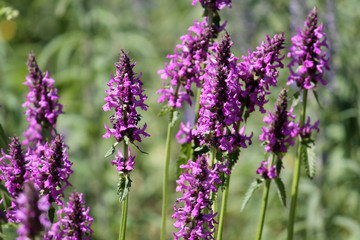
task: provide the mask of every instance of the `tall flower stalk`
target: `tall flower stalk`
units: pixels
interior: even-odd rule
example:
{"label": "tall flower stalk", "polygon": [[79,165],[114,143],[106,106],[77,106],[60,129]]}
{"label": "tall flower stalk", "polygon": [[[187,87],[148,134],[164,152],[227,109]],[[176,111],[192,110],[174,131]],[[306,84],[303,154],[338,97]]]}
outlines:
{"label": "tall flower stalk", "polygon": [[298,146],[293,178],[291,194],[291,203],[289,212],[288,231],[288,240],[292,240],[294,233],[294,226],[298,192],[298,188],[300,177],[300,172],[303,159],[302,149],[305,142],[310,136],[307,134],[302,134],[303,132],[310,131],[317,128],[318,122],[312,127],[308,127],[309,124],[305,124],[308,91],[313,89],[320,83],[326,86],[326,82],[323,77],[325,69],[329,69],[326,54],[320,47],[328,47],[326,43],[326,36],[323,30],[323,24],[317,26],[318,21],[317,8],[315,7],[309,14],[305,22],[303,31],[298,30],[298,34],[291,39],[293,45],[289,50],[288,57],[290,57],[291,61],[289,65],[290,73],[288,84],[296,83],[302,93],[302,99],[303,99],[300,116],[300,132],[298,142]]}
{"label": "tall flower stalk", "polygon": [[[262,160],[261,166],[257,169],[257,173],[261,176],[264,183],[264,188],[262,202],[262,206],[258,226],[256,238],[257,240],[261,240],[267,206],[270,187],[272,179],[279,177],[280,172],[282,165],[282,156],[286,153],[289,146],[293,146],[295,143],[294,139],[298,133],[298,125],[294,121],[295,117],[292,113],[293,109],[287,110],[288,105],[287,102],[287,90],[283,88],[280,93],[278,101],[276,104],[274,114],[269,110],[269,116],[264,116],[264,122],[269,124],[268,127],[263,127],[262,129],[263,133],[259,137],[265,144],[265,151],[271,153],[271,157],[266,162]],[[276,158],[279,162],[275,162]]]}
{"label": "tall flower stalk", "polygon": [[110,111],[113,107],[115,112],[110,118],[111,127],[110,127],[105,124],[107,131],[103,136],[105,138],[114,137],[116,141],[112,146],[112,155],[115,151],[115,146],[122,142],[124,143],[124,150],[123,155],[118,149],[118,156],[114,156],[115,159],[111,161],[113,165],[116,165],[119,172],[119,182],[118,186],[119,200],[122,204],[122,211],[120,223],[119,239],[124,240],[127,220],[128,199],[128,195],[131,184],[130,173],[133,169],[135,156],[132,156],[130,151],[129,144],[135,141],[141,142],[142,138],[150,136],[146,131],[146,123],[142,128],[138,126],[142,116],[138,112],[138,108],[146,111],[148,107],[144,102],[147,98],[147,96],[143,94],[142,83],[140,79],[141,74],[136,78],[133,69],[136,63],[132,64],[130,59],[127,54],[122,50],[119,63],[115,64],[116,68],[116,75],[111,77],[111,79],[108,84],[109,90],[104,91],[107,95],[105,98],[106,103],[103,107],[103,111]]}
{"label": "tall flower stalk", "polygon": [[[171,148],[171,141],[174,123],[176,120],[176,110],[182,108],[182,104],[185,100],[190,106],[192,103],[191,97],[193,93],[192,92],[191,87],[194,83],[199,90],[202,85],[200,77],[203,73],[203,64],[207,57],[207,52],[212,43],[212,39],[216,38],[218,33],[222,28],[211,25],[213,24],[206,17],[203,22],[194,21],[194,25],[188,29],[188,34],[180,37],[182,44],[177,45],[174,52],[174,55],[168,55],[169,63],[165,63],[165,68],[158,72],[163,80],[170,79],[170,84],[166,86],[166,82],[163,83],[164,87],[156,92],[160,95],[159,102],[163,102],[167,100],[168,104],[167,108],[169,113],[169,121],[167,133],[165,156],[165,162],[163,178],[163,194],[162,215],[161,238],[163,240],[165,239],[166,229],[168,188],[169,168]],[[198,108],[198,101],[196,104],[196,108]],[[199,100],[199,94],[197,100]]]}

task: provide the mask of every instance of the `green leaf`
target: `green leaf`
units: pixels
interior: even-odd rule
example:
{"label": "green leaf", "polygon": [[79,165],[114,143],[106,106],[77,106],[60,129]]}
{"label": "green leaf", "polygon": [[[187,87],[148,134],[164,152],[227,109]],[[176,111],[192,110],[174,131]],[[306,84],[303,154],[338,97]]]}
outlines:
{"label": "green leaf", "polygon": [[303,159],[307,175],[311,179],[315,176],[316,170],[316,160],[315,149],[315,145],[314,143],[305,141],[305,142],[302,143],[301,148],[302,159]]}
{"label": "green leaf", "polygon": [[322,105],[320,103],[317,92],[315,90],[313,91],[312,91],[316,100],[316,101],[318,104],[321,110],[322,109],[323,109]]}
{"label": "green leaf", "polygon": [[119,195],[119,202],[121,202],[125,199],[129,192],[130,191],[131,183],[132,182],[129,175],[125,175],[122,173],[120,173],[119,176],[118,190],[117,194]]}
{"label": "green leaf", "polygon": [[114,154],[115,152],[115,148],[118,143],[117,141],[116,143],[114,143],[106,153],[104,157],[105,157],[105,158],[110,156]]}
{"label": "green leaf", "polygon": [[249,188],[246,193],[241,207],[241,211],[243,211],[245,208],[250,199],[256,190],[259,189],[262,184],[262,181],[259,179],[257,179],[253,182],[252,182]]}
{"label": "green leaf", "polygon": [[294,93],[291,107],[294,108],[297,106],[300,100],[300,91],[298,91]]}
{"label": "green leaf", "polygon": [[170,119],[171,123],[170,121],[171,126],[174,126],[177,121],[179,116],[179,112],[178,111],[174,111],[173,114],[172,118]]}
{"label": "green leaf", "polygon": [[278,177],[274,179],[277,187],[277,190],[280,201],[285,208],[286,206],[286,199],[287,199],[286,195],[285,186],[283,182],[280,177]]}
{"label": "green leaf", "polygon": [[177,161],[177,177],[179,177],[182,171],[183,173],[184,169],[181,169],[180,166],[187,163],[190,158],[191,160],[193,152],[192,144],[190,143],[185,143],[181,145],[180,153],[178,158]]}
{"label": "green leaf", "polygon": [[164,116],[167,115],[171,110],[173,108],[168,105],[164,105],[161,110],[159,114],[159,116]]}
{"label": "green leaf", "polygon": [[240,153],[240,149],[238,148],[236,149],[231,153],[228,154],[229,165],[228,167],[230,171],[231,171],[233,167],[234,167],[237,162],[239,158]]}

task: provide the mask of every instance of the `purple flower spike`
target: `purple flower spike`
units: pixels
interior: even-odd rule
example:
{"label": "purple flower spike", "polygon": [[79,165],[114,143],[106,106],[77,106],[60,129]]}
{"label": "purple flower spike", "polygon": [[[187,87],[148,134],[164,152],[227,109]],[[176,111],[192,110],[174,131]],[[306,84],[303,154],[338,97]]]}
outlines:
{"label": "purple flower spike", "polygon": [[103,111],[110,111],[113,107],[116,113],[109,118],[112,126],[111,128],[105,124],[105,128],[107,129],[107,133],[102,136],[105,138],[109,138],[112,134],[119,143],[125,139],[123,138],[128,138],[130,142],[137,141],[141,142],[141,136],[146,137],[151,136],[145,132],[146,124],[142,128],[138,126],[138,122],[142,119],[136,108],[139,108],[146,111],[148,107],[144,102],[148,97],[142,93],[145,91],[141,88],[143,84],[140,79],[141,74],[136,78],[133,69],[136,63],[131,64],[131,61],[127,54],[122,50],[120,60],[118,64],[115,64],[116,68],[116,76],[111,76],[111,79],[107,85],[108,85],[110,89],[105,91],[107,95],[104,100],[107,102],[103,106]]}
{"label": "purple flower spike", "polygon": [[199,118],[196,127],[191,133],[199,140],[200,145],[205,144],[219,148],[224,151],[232,152],[236,148],[240,146],[246,147],[246,140],[251,144],[251,137],[244,135],[244,129],[239,130],[237,124],[241,119],[241,104],[238,99],[241,92],[241,86],[239,83],[239,72],[237,66],[238,59],[233,55],[230,49],[232,45],[231,38],[227,32],[222,39],[220,44],[215,43],[211,50],[214,54],[214,58],[211,58],[210,52],[206,65],[205,72],[202,77],[204,81],[203,87],[200,98],[201,107],[199,113]]}
{"label": "purple flower spike", "polygon": [[265,179],[272,179],[277,177],[276,166],[271,166],[269,170],[268,165],[270,160],[269,158],[267,162],[263,161],[261,162],[261,166],[257,169],[256,173],[260,175]]}
{"label": "purple flower spike", "polygon": [[291,39],[293,46],[289,48],[288,57],[292,59],[288,66],[290,70],[290,74],[288,82],[288,85],[296,83],[299,88],[304,89],[311,89],[317,86],[318,82],[324,85],[327,84],[323,77],[325,69],[329,70],[328,61],[326,56],[326,52],[322,51],[320,47],[328,48],[326,41],[326,36],[323,30],[323,24],[317,27],[318,20],[316,7],[309,13],[309,14],[305,22],[303,31],[298,30],[298,34]]}
{"label": "purple flower spike", "polygon": [[195,83],[197,87],[201,87],[200,77],[203,71],[201,64],[206,60],[208,48],[211,46],[211,40],[216,37],[218,33],[224,28],[224,25],[219,29],[212,28],[207,25],[207,19],[205,18],[203,22],[194,21],[194,25],[188,29],[188,34],[180,37],[182,44],[177,45],[174,52],[174,55],[168,55],[167,58],[170,59],[169,63],[165,63],[165,67],[163,70],[159,70],[158,72],[163,80],[170,79],[170,84],[168,87],[164,80],[163,84],[164,87],[155,93],[160,94],[158,102],[160,103],[167,100],[170,107],[181,108],[183,101],[187,101],[191,106],[191,87],[192,83]]}
{"label": "purple flower spike", "polygon": [[30,173],[28,167],[28,162],[21,148],[21,144],[18,137],[13,137],[9,146],[9,154],[6,154],[2,149],[2,156],[0,159],[0,169],[2,174],[0,174],[0,179],[5,182],[5,186],[7,189],[11,197],[14,199],[22,192],[24,183],[28,180]]}
{"label": "purple flower spike", "polygon": [[298,133],[298,124],[290,119],[295,119],[295,115],[292,115],[293,108],[287,111],[287,89],[282,89],[279,95],[279,98],[275,108],[275,112],[274,114],[269,110],[269,116],[265,116],[263,121],[269,124],[268,127],[263,127],[262,129],[263,133],[261,134],[259,138],[261,141],[265,141],[265,150],[268,152],[273,152],[277,154],[282,153],[286,153],[288,145],[293,146],[295,142],[294,139]]}
{"label": "purple flower spike", "polygon": [[19,236],[16,240],[24,240],[35,239],[36,236],[39,236],[39,233],[45,229],[51,226],[51,224],[47,217],[47,212],[51,206],[48,200],[47,196],[39,197],[39,189],[38,191],[30,181],[24,185],[24,191],[19,195],[17,199],[18,209],[16,212],[16,216],[21,224],[17,231]]}
{"label": "purple flower spike", "polygon": [[314,130],[318,132],[320,131],[318,127],[319,123],[319,120],[314,123],[314,125],[311,125],[310,122],[310,117],[308,117],[307,121],[302,129],[299,130],[299,134],[304,138],[310,138],[312,133]]}
{"label": "purple flower spike", "polygon": [[93,232],[91,228],[92,223],[94,219],[89,215],[90,207],[86,208],[82,193],[72,192],[69,199],[68,206],[61,209],[56,212],[60,221],[53,225],[52,229],[47,233],[49,238],[58,240],[62,239],[67,240],[76,240],[80,239],[85,240],[90,240]]}
{"label": "purple flower spike", "polygon": [[59,102],[59,97],[57,93],[57,89],[53,87],[54,81],[53,79],[49,78],[49,74],[47,71],[44,75],[40,70],[38,66],[33,52],[30,52],[28,58],[28,67],[29,73],[26,77],[26,81],[24,84],[28,86],[29,92],[26,96],[27,101],[22,105],[28,109],[25,114],[29,123],[29,126],[27,130],[24,134],[26,138],[22,144],[27,145],[31,143],[37,144],[43,142],[43,136],[50,137],[45,134],[56,135],[56,122],[59,115],[65,112],[62,111],[63,106]]}
{"label": "purple flower spike", "polygon": [[233,7],[231,5],[231,0],[193,0],[192,5],[194,6],[198,3],[196,2],[200,2],[200,3],[204,8],[208,7],[211,11],[216,12],[214,11],[220,10],[226,6],[230,7],[229,8]]}
{"label": "purple flower spike", "polygon": [[[203,155],[198,157],[196,162],[189,160],[187,165],[183,165],[179,166],[185,170],[177,181],[178,185],[176,189],[177,192],[182,192],[183,196],[177,199],[174,208],[175,212],[172,217],[173,218],[178,220],[173,224],[175,228],[179,229],[178,233],[174,233],[174,240],[181,239],[179,238],[196,240],[205,239],[215,239],[210,235],[215,231],[214,226],[216,223],[214,219],[217,213],[214,213],[211,208],[212,202],[210,198],[210,191],[216,192],[217,190],[215,184],[221,183],[218,174],[219,171],[229,173],[228,169],[219,164],[215,164],[214,168],[210,169],[208,165],[208,158]],[[209,213],[204,213],[206,208]]]}
{"label": "purple flower spike", "polygon": [[278,69],[283,67],[282,61],[285,56],[280,57],[280,51],[285,47],[283,46],[285,39],[283,33],[273,37],[271,40],[267,34],[267,42],[262,42],[261,46],[256,48],[256,51],[252,52],[249,51],[249,56],[243,56],[243,62],[239,63],[240,77],[243,81],[245,85],[245,89],[244,90],[239,98],[241,103],[246,107],[248,113],[255,111],[255,106],[258,106],[261,113],[265,113],[266,111],[263,106],[268,102],[266,95],[270,94],[269,88],[270,86],[275,87],[277,84],[277,78],[279,74]]}
{"label": "purple flower spike", "polygon": [[123,155],[119,149],[118,152],[118,156],[115,155],[115,160],[112,160],[111,162],[112,164],[117,166],[117,171],[120,171],[124,173],[124,175],[126,175],[132,171],[133,169],[134,171],[133,165],[134,165],[136,161],[134,160],[136,156],[137,155],[132,156],[131,154],[130,147],[128,149],[128,159],[125,159]]}
{"label": "purple flower spike", "polygon": [[44,194],[48,194],[50,203],[55,201],[60,207],[62,204],[61,197],[65,196],[64,195],[64,191],[68,186],[72,186],[68,181],[70,176],[73,172],[71,169],[72,163],[68,160],[68,156],[65,145],[63,139],[61,135],[57,135],[51,143],[49,147],[45,144],[44,157],[40,162],[41,162],[38,170],[39,174],[39,178],[36,179],[39,185],[40,189],[44,190]]}

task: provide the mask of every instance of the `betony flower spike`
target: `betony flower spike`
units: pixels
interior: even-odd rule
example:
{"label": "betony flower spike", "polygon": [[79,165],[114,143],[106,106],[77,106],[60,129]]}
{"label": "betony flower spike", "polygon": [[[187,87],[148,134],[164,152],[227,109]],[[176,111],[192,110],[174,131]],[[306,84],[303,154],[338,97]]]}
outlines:
{"label": "betony flower spike", "polygon": [[328,84],[324,79],[324,69],[329,70],[327,54],[322,48],[328,48],[326,40],[326,35],[323,31],[323,24],[317,27],[318,19],[317,8],[315,7],[309,14],[305,22],[304,28],[301,32],[300,28],[296,36],[292,37],[291,41],[293,44],[289,49],[288,57],[292,59],[288,66],[290,70],[288,85],[295,83],[301,89],[312,89],[317,86],[319,82],[324,85]]}

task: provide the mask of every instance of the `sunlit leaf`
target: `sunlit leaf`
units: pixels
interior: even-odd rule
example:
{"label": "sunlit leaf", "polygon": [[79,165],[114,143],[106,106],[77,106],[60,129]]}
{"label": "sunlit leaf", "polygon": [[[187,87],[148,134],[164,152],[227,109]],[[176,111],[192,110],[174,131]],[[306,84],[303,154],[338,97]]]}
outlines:
{"label": "sunlit leaf", "polygon": [[262,184],[262,181],[259,179],[257,179],[253,182],[252,182],[249,188],[246,193],[241,207],[241,211],[243,211],[245,208],[250,199],[256,190],[260,188]]}
{"label": "sunlit leaf", "polygon": [[276,187],[277,185],[277,190],[280,201],[282,204],[282,205],[286,207],[286,198],[287,200],[285,186],[283,182],[280,177],[278,177],[274,179],[275,181]]}

